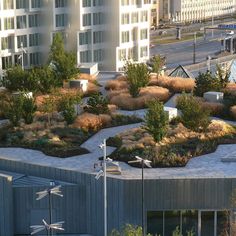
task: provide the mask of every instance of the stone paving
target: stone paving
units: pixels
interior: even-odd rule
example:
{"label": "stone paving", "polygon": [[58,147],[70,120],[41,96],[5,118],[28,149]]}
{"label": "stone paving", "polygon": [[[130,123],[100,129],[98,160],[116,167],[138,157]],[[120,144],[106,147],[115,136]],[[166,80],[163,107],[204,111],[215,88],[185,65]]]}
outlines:
{"label": "stone paving", "polygon": [[[90,154],[81,155],[63,159],[44,155],[42,152],[33,150],[18,148],[1,148],[0,159],[12,160],[44,166],[48,166],[87,173],[95,174],[93,166],[95,162],[99,162],[98,158],[103,156],[103,152],[98,146],[103,140],[116,135],[121,132],[132,128],[139,127],[142,123],[128,125],[104,129],[100,131],[84,143],[81,146],[89,150]],[[145,178],[148,179],[164,178],[168,179],[175,178],[230,178],[236,178],[236,159],[230,159],[230,155],[236,154],[236,144],[218,146],[216,152],[191,159],[185,167],[179,168],[161,168],[145,169]],[[132,167],[124,163],[120,162],[121,171],[122,171],[121,175],[116,176],[108,175],[114,178],[137,179],[141,179],[141,169]],[[143,118],[146,110],[142,109],[134,112],[124,111],[119,111],[124,114],[129,115],[134,114]],[[180,95],[176,93],[164,106],[175,107],[176,97]],[[108,155],[116,149],[112,147],[107,147],[107,153]],[[109,73],[102,83],[111,78]],[[236,125],[236,121],[232,123]]]}

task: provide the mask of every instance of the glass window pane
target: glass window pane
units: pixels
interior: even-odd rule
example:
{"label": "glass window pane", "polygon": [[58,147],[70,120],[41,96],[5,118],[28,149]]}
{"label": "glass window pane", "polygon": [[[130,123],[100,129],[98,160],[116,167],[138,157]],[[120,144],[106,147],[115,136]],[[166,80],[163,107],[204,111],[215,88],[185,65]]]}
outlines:
{"label": "glass window pane", "polygon": [[163,235],[163,212],[161,211],[154,212],[154,211],[152,212],[148,212],[147,217],[147,233],[150,233],[152,235]]}
{"label": "glass window pane", "polygon": [[180,211],[166,211],[165,214],[165,235],[167,236],[172,235],[172,232],[175,231],[175,230],[177,226],[180,227]]}
{"label": "glass window pane", "polygon": [[217,212],[217,234],[218,236],[222,236],[229,235],[229,229],[230,225],[228,224],[230,223],[229,216],[230,218],[229,212],[225,211],[220,211],[222,212]]}
{"label": "glass window pane", "polygon": [[201,212],[201,236],[214,236],[214,212],[212,211],[208,211],[210,212]]}
{"label": "glass window pane", "polygon": [[185,210],[187,211],[182,211],[182,232],[183,236],[187,235],[187,232],[193,232],[195,236],[196,234],[197,236],[198,222],[198,212],[195,210]]}

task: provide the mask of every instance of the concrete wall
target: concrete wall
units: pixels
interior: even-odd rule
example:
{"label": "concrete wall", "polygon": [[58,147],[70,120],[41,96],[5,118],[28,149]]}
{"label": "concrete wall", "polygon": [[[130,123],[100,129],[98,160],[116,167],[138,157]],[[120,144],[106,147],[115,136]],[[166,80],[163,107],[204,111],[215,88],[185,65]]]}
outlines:
{"label": "concrete wall", "polygon": [[13,236],[14,229],[13,218],[13,202],[12,195],[13,197],[12,190],[12,178],[9,176],[4,175],[0,175],[0,235],[9,236]]}

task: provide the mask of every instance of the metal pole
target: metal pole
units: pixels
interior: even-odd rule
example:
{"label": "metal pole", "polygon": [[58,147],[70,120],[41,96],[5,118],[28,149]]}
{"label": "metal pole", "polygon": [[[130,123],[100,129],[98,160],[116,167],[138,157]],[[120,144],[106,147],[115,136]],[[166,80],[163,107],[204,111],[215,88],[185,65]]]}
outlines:
{"label": "metal pole", "polygon": [[[49,225],[53,224],[52,223],[52,202],[51,199],[52,201],[51,197],[51,193],[49,189]],[[53,236],[51,235],[53,235],[53,233],[52,229],[47,230],[49,231],[49,235]]]}
{"label": "metal pole", "polygon": [[145,236],[144,220],[144,161],[143,159],[141,163],[142,165],[142,228],[143,236]]}
{"label": "metal pole", "polygon": [[[212,9],[212,29],[213,27],[214,25],[214,6]],[[213,28],[212,30],[212,39],[214,36],[214,30]]]}
{"label": "metal pole", "polygon": [[22,70],[24,70],[24,58],[23,60],[24,53],[23,46],[23,42],[21,42],[21,53],[22,59],[21,57]]}
{"label": "metal pole", "polygon": [[193,64],[196,64],[196,31],[194,34],[194,38],[193,49]]}
{"label": "metal pole", "polygon": [[106,139],[104,139],[104,156],[103,163],[104,179],[104,236],[107,236],[107,186],[106,171],[106,154],[107,156],[106,149]]}

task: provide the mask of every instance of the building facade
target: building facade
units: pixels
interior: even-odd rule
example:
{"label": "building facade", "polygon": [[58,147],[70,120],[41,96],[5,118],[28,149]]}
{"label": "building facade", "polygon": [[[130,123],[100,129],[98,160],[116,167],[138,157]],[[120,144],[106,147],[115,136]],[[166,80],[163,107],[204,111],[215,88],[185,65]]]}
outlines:
{"label": "building facade", "polygon": [[236,5],[235,0],[200,0],[196,1],[192,0],[160,0],[160,19],[165,21],[178,22],[196,22],[219,16],[228,15],[235,13],[235,9]]}
{"label": "building facade", "polygon": [[78,65],[85,63],[98,63],[101,69],[110,70],[121,70],[126,59],[130,59],[136,62],[141,62],[149,59],[149,34],[150,16],[151,0],[78,0],[74,1],[68,0],[0,0],[0,76],[3,76],[3,70],[12,65],[19,63],[25,68],[35,65],[41,65],[47,60],[47,56],[54,33],[58,32],[62,32],[65,42],[66,49],[77,52],[78,60]]}

